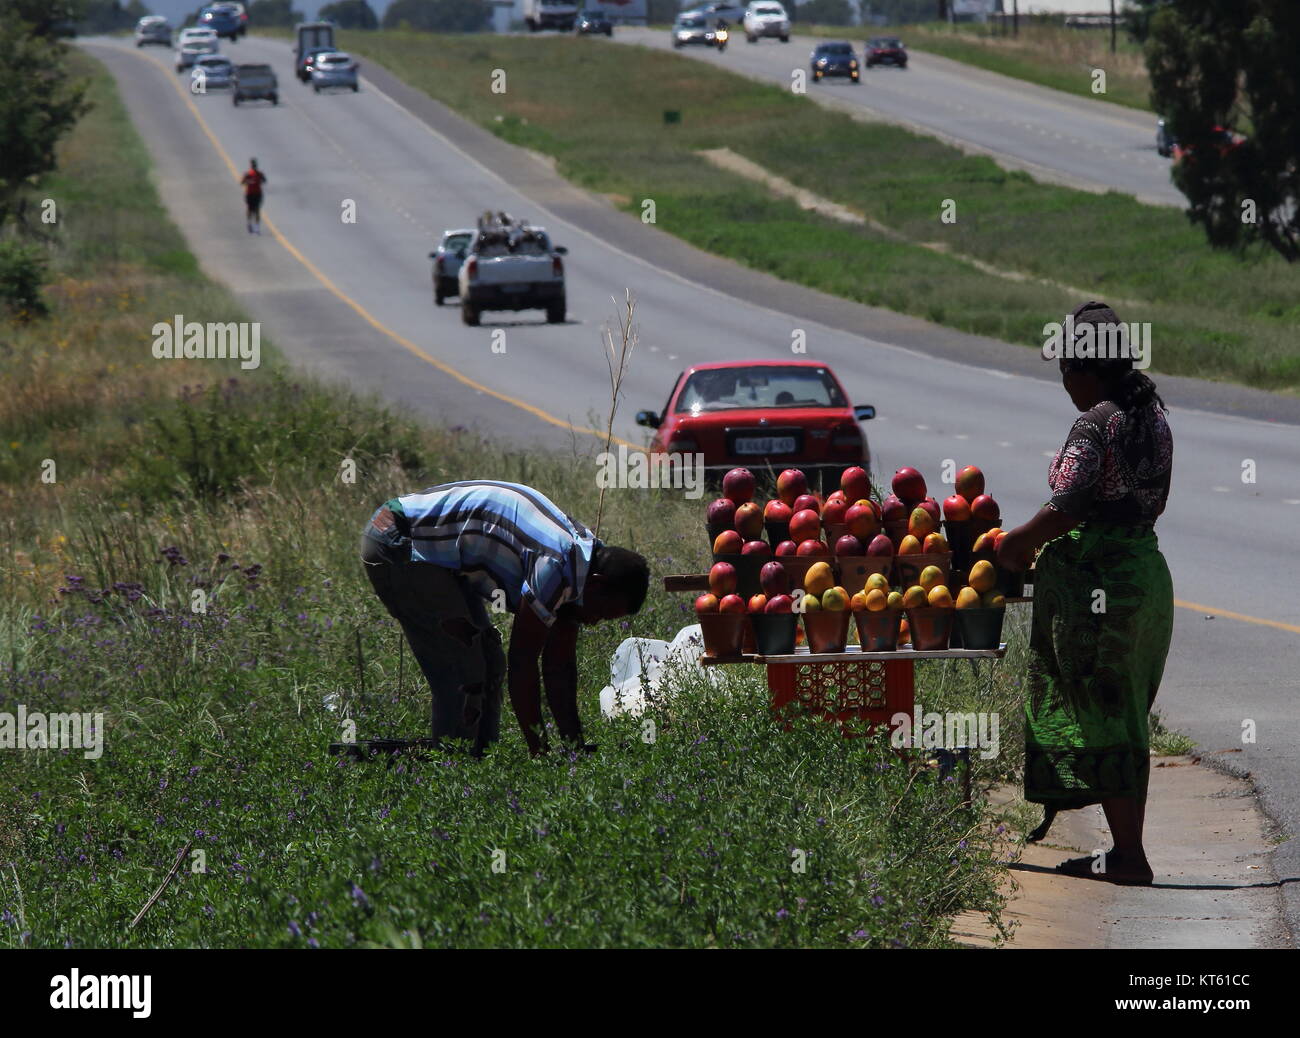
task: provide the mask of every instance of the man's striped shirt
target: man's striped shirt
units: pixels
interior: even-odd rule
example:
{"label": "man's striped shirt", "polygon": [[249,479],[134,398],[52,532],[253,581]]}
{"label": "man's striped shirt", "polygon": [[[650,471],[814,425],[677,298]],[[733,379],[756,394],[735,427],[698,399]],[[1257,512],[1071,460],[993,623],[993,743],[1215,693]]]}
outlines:
{"label": "man's striped shirt", "polygon": [[489,599],[500,588],[512,613],[525,601],[549,627],[562,604],[580,601],[596,540],[588,529],[565,514],[540,492],[523,485],[496,481],[476,480],[444,484],[396,499],[410,526],[412,561],[427,562],[465,574],[475,592]]}

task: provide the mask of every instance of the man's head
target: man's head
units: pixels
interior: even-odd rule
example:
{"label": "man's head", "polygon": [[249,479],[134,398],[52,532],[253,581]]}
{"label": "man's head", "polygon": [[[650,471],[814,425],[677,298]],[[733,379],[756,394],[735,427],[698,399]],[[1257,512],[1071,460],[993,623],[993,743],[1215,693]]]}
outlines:
{"label": "man's head", "polygon": [[596,543],[582,595],[582,603],[576,610],[579,623],[592,624],[637,613],[643,604],[648,589],[649,577],[648,563],[641,555],[626,549]]}
{"label": "man's head", "polygon": [[258,169],[258,164],[256,158],[250,158],[250,168],[254,170]]}

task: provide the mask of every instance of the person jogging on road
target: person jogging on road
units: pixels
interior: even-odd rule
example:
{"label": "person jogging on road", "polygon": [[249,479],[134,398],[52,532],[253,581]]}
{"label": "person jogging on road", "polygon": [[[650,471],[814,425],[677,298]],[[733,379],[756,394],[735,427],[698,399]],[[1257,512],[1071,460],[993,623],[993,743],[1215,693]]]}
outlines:
{"label": "person jogging on road", "polygon": [[260,210],[262,202],[263,186],[267,181],[266,175],[258,169],[257,161],[254,157],[250,162],[250,167],[243,175],[240,182],[244,189],[246,208],[246,220],[249,233],[260,234]]}

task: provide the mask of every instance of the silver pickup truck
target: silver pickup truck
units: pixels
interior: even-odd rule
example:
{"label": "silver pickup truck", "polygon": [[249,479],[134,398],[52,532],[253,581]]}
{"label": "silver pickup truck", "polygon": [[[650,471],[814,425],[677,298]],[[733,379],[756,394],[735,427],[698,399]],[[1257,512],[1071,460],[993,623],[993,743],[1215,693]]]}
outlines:
{"label": "silver pickup truck", "polygon": [[553,245],[544,229],[514,221],[503,213],[488,220],[481,220],[457,276],[463,323],[476,327],[484,310],[512,311],[545,309],[548,323],[564,323],[566,316],[565,275],[562,257],[568,250]]}

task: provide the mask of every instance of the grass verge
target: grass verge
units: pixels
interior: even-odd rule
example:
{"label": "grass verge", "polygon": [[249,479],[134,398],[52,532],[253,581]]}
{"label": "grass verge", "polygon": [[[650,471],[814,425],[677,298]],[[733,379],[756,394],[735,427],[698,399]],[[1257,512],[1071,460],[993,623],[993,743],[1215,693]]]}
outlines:
{"label": "grass verge", "polygon": [[[504,138],[555,157],[563,174],[639,216],[644,199],[655,201],[657,225],[695,245],[787,279],[868,304],[887,307],[962,330],[1041,348],[1044,322],[1056,320],[1079,300],[1060,287],[997,277],[955,257],[962,256],[1120,301],[1124,320],[1151,323],[1154,370],[1291,391],[1300,386],[1300,357],[1292,347],[1299,314],[1293,272],[1279,257],[1258,252],[1244,257],[1212,252],[1178,211],[1146,206],[1119,194],[1096,195],[1041,183],[902,128],[859,122],[774,86],[766,86],[677,55],[586,39],[430,36],[425,34],[350,32],[340,41]],[[726,146],[772,172],[902,233],[904,242],[806,212],[738,177],[712,168],[697,152]],[[508,90],[493,94],[491,69],[506,70]],[[945,199],[955,203],[956,222],[940,220]],[[680,111],[681,123],[665,124],[663,112]],[[953,256],[919,245],[936,242]]]}
{"label": "grass verge", "polygon": [[[103,756],[87,760],[79,750],[9,750],[0,778],[0,947],[612,946],[930,946],[947,944],[949,919],[967,909],[998,922],[1006,838],[988,807],[962,808],[957,784],[915,767],[872,739],[845,740],[826,724],[776,725],[757,674],[740,672],[719,689],[690,672],[646,718],[599,723],[595,699],[614,647],[629,634],[664,637],[688,622],[687,600],[655,588],[638,618],[591,631],[580,642],[582,705],[598,754],[530,761],[513,726],[486,762],[450,754],[388,768],[329,759],[324,748],[350,729],[371,737],[422,733],[429,699],[355,562],[357,530],[374,505],[398,490],[481,474],[533,484],[577,516],[594,516],[597,492],[593,457],[518,453],[450,429],[429,429],[369,401],[292,377],[274,359],[253,373],[219,362],[153,362],[150,327],[178,312],[196,320],[243,318],[229,294],[204,279],[151,189],[146,155],[104,70],[79,56],[97,102],[62,151],[62,173],[39,188],[65,212],[51,246],[59,276],[48,321],[0,325],[14,396],[1,408],[0,712],[102,712]],[[646,553],[656,574],[704,565],[699,504],[663,493],[619,492],[606,499],[606,536]],[[977,763],[977,789],[1015,772],[1019,665],[1010,660],[985,685],[960,666],[923,667],[918,695],[927,708],[998,710],[1004,719],[1000,757]],[[185,865],[137,927],[130,922],[182,854]],[[356,460],[356,482],[339,478],[342,459]],[[45,457],[56,461],[56,482],[41,480]]]}

